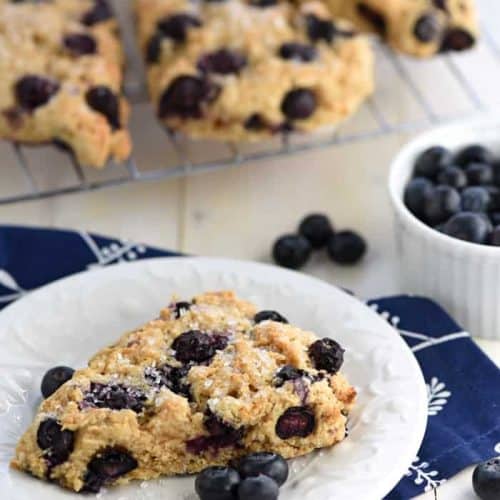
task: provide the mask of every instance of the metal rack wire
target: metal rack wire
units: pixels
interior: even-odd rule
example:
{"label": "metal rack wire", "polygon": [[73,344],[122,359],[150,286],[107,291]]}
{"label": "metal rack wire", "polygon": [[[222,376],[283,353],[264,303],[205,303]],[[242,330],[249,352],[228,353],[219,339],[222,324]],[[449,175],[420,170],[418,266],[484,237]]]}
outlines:
{"label": "metal rack wire", "polygon": [[[491,81],[491,95],[496,96],[496,89],[500,88],[500,44],[486,28],[482,42],[477,50],[463,55],[446,55],[427,61],[417,61],[397,55],[383,46],[376,46],[379,70],[377,91],[353,120],[335,129],[305,136],[293,134],[285,135],[263,144],[242,146],[234,144],[216,145],[206,143],[202,144],[171,134],[166,134],[165,150],[155,162],[152,168],[143,169],[144,161],[136,147],[135,155],[123,164],[107,167],[105,174],[84,169],[67,155],[57,159],[66,163],[64,168],[72,171],[74,179],[62,186],[58,181],[58,176],[51,176],[53,183],[39,182],[35,175],[37,166],[33,166],[26,147],[16,144],[12,145],[12,160],[24,179],[19,193],[0,195],[0,205],[10,204],[140,182],[176,178],[249,163],[262,164],[263,160],[280,157],[309,150],[373,139],[393,132],[409,132],[482,110],[495,104],[484,98],[484,91],[478,90],[467,68],[479,64],[494,64],[498,74],[498,81]],[[459,109],[440,110],[436,90],[442,87],[444,92],[455,92]],[[128,89],[135,106],[142,105],[145,98],[143,82],[129,82]],[[194,148],[206,148],[198,160],[192,153]],[[433,88],[428,79],[431,74],[436,74],[437,86]],[[152,111],[148,110],[143,119],[155,121]],[[171,159],[168,166],[155,166],[165,158]],[[215,148],[218,153],[214,156],[209,153]]]}

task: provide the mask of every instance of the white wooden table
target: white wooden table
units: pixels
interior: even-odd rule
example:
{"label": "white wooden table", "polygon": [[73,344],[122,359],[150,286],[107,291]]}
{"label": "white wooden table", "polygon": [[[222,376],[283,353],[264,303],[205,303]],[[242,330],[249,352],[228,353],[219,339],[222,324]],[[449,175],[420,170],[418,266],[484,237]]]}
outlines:
{"label": "white wooden table", "polygon": [[[329,262],[325,255],[316,255],[304,271],[329,282],[352,290],[361,297],[371,298],[402,292],[398,284],[392,220],[386,185],[390,160],[408,136],[399,134],[373,140],[315,151],[258,164],[251,164],[193,177],[153,183],[131,185],[119,188],[0,207],[0,223],[38,225],[89,230],[143,242],[188,253],[268,261],[273,240],[284,232],[294,231],[301,217],[311,212],[320,211],[330,214],[337,228],[352,228],[361,232],[367,239],[370,249],[363,264],[350,268],[339,267]],[[442,64],[405,61],[407,68],[427,90],[436,113],[445,115],[466,101],[457,88],[439,77]],[[151,119],[152,113],[148,106],[142,105],[134,109],[132,128],[141,159],[141,168],[157,168],[169,161],[169,153],[162,148],[163,136]],[[488,87],[493,74],[500,79],[500,69],[488,63],[492,56],[480,51],[479,56],[462,58],[465,74],[475,76],[476,89],[486,101],[499,102],[498,85]],[[438,500],[465,500],[474,498],[470,484],[470,471],[466,471],[441,487],[437,493]],[[31,153],[38,161],[35,174],[40,186],[49,185],[55,180],[63,182],[67,173],[65,168],[52,165],[52,160]],[[15,192],[19,186],[19,174],[10,168],[6,146],[0,145],[0,161],[4,173],[0,185],[0,197]],[[385,100],[391,114],[398,115],[415,111],[415,106],[388,86]],[[480,342],[483,348],[500,365],[500,342]],[[386,68],[382,66],[379,80],[389,85]],[[500,16],[500,8],[494,0],[480,0],[495,5]],[[422,498],[433,499],[435,494],[428,494]],[[202,147],[197,154],[207,154]]]}

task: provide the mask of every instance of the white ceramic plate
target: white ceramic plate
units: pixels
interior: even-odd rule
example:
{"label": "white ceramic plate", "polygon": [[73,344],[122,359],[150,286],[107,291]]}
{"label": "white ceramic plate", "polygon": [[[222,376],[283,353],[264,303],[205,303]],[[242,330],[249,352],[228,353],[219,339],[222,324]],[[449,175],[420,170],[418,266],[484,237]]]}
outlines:
{"label": "white ceramic plate", "polygon": [[[359,400],[350,418],[348,439],[338,446],[293,461],[291,478],[282,490],[281,498],[288,500],[314,500],[323,499],[348,500],[378,500],[388,493],[406,471],[417,452],[425,429],[427,409],[425,384],[415,358],[397,333],[384,320],[358,300],[327,284],[301,274],[255,263],[203,258],[167,258],[150,260],[90,271],[56,282],[33,293],[4,310],[0,315],[0,498],[7,500],[59,500],[72,498],[76,495],[8,468],[17,440],[32,418],[39,401],[39,381],[47,368],[60,364],[82,368],[91,354],[115,340],[124,332],[154,317],[174,293],[186,298],[208,290],[231,289],[263,308],[280,310],[291,322],[324,336],[332,336],[346,348],[344,371],[359,393]],[[111,500],[194,500],[193,477],[162,479],[108,490],[99,496]]]}

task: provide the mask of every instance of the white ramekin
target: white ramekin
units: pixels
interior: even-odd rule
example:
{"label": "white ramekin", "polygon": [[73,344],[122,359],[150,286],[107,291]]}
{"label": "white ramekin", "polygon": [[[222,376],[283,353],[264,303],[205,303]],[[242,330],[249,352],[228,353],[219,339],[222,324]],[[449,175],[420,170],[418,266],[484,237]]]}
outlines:
{"label": "white ramekin", "polygon": [[404,187],[410,178],[417,155],[429,146],[442,145],[454,150],[473,143],[481,143],[500,155],[500,114],[496,117],[488,115],[460,122],[434,129],[421,135],[406,145],[392,163],[389,181],[389,189],[396,220],[395,227],[400,269],[402,292],[426,296],[438,302],[472,335],[492,339],[500,339],[500,248],[470,243],[449,237],[428,227],[411,214],[403,202]]}

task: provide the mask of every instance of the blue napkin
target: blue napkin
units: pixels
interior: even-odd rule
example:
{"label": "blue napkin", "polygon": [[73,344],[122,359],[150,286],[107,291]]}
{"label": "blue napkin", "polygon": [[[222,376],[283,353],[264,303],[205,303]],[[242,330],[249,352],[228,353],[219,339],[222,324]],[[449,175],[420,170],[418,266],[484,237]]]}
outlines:
{"label": "blue napkin", "polygon": [[[407,473],[388,496],[386,500],[406,500],[435,488],[467,466],[500,454],[500,371],[482,352],[469,337],[437,304],[425,298],[397,296],[369,301],[369,305],[390,322],[400,333],[414,353],[422,369],[428,389],[428,426],[421,449]],[[134,243],[81,232],[7,226],[0,226],[0,308],[36,288],[70,274],[116,263],[161,256],[173,256],[179,254]]]}

